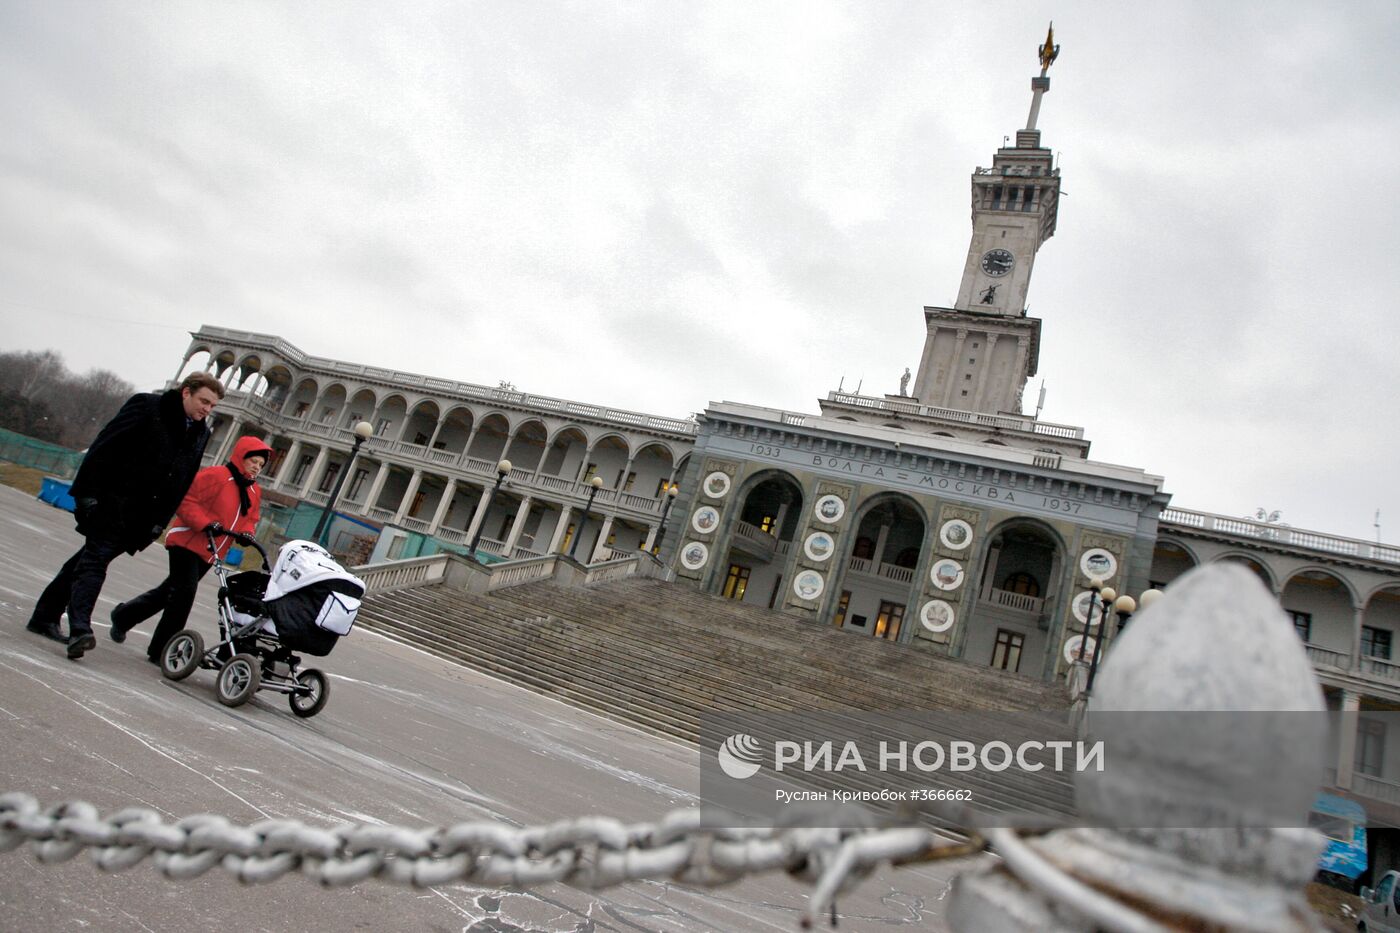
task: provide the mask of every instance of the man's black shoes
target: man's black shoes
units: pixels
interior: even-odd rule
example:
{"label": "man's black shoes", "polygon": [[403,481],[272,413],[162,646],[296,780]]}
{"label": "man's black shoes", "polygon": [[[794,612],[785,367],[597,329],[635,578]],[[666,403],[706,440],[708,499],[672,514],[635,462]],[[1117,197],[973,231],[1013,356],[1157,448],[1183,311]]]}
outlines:
{"label": "man's black shoes", "polygon": [[83,657],[84,653],[96,647],[96,640],[92,632],[74,635],[69,638],[67,644],[67,655],[70,660],[77,660]]}
{"label": "man's black shoes", "polygon": [[66,643],[69,640],[63,636],[57,623],[44,624],[31,620],[26,627],[26,631],[57,641]]}
{"label": "man's black shoes", "polygon": [[111,612],[109,634],[112,641],[116,643],[123,643],[126,639],[128,628],[120,625],[117,620],[118,613],[124,604],[120,604]]}

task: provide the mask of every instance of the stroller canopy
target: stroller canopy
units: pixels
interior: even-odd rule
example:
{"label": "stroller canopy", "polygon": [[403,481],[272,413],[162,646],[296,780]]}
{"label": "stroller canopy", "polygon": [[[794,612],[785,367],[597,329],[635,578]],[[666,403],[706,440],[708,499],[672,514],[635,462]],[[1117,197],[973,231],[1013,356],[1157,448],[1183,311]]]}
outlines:
{"label": "stroller canopy", "polygon": [[352,586],[335,586],[333,590],[362,596],[365,588],[363,582],[340,566],[325,549],[312,542],[304,540],[292,540],[281,547],[275,564],[270,573],[270,578],[264,597],[265,601],[274,601],[286,595],[316,584],[332,581],[344,581]]}

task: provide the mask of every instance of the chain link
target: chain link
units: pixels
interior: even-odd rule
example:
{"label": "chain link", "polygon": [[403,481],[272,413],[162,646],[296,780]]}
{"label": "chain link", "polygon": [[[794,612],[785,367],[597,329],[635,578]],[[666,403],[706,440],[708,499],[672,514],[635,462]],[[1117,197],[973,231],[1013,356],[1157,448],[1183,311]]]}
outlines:
{"label": "chain link", "polygon": [[[593,891],[641,879],[669,879],[693,886],[715,887],[753,874],[780,870],[815,886],[801,921],[805,927],[832,907],[836,895],[850,889],[883,864],[904,865],[974,855],[986,847],[981,836],[973,832],[962,842],[943,831],[915,825],[812,828],[824,816],[847,825],[860,825],[849,806],[789,806],[776,827],[708,828],[700,809],[675,810],[656,823],[627,824],[610,818],[588,817],[521,829],[483,821],[419,829],[387,825],[349,825],[323,829],[292,820],[267,819],[243,827],[211,814],[192,815],[169,824],[150,808],[126,808],[104,818],[88,801],[69,801],[45,809],[28,793],[0,793],[0,853],[29,843],[41,862],[63,862],[90,848],[93,860],[103,871],[121,871],[150,857],[164,876],[178,880],[197,877],[217,866],[246,883],[264,883],[296,871],[326,886],[350,885],[372,878],[423,887],[461,883],[487,887],[525,888],[554,882]],[[966,813],[944,810],[942,819],[966,817]],[[921,814],[907,811],[900,817],[911,823]]]}

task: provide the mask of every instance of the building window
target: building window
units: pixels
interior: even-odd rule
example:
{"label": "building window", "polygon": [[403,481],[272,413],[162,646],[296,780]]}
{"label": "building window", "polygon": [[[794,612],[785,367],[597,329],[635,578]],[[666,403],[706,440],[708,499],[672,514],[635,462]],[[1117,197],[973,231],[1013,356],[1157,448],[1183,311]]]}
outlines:
{"label": "building window", "polygon": [[590,462],[586,464],[585,470],[580,480],[581,483],[588,483],[596,474],[599,466],[595,463]]}
{"label": "building window", "polygon": [[571,522],[568,525],[560,547],[560,553],[567,554],[575,532],[575,524]]}
{"label": "building window", "polygon": [[381,418],[376,425],[375,434],[378,436],[384,436],[386,433],[390,425],[390,419],[386,418]]}
{"label": "building window", "polygon": [[1007,629],[999,629],[997,635],[991,662],[992,667],[1013,672],[1018,672],[1024,640],[1024,635]]}
{"label": "building window", "polygon": [[351,412],[348,416],[345,422],[345,427],[352,427],[364,419],[359,412]]}
{"label": "building window", "polygon": [[349,489],[347,493],[347,500],[352,501],[356,500],[363,487],[364,482],[368,475],[369,470],[361,468],[356,470],[350,482]]}
{"label": "building window", "polygon": [[323,410],[319,419],[319,422],[323,424],[328,423],[332,420],[334,412],[333,408],[329,406],[323,408]]}
{"label": "building window", "polygon": [[1357,719],[1357,739],[1354,766],[1356,772],[1378,777],[1382,776],[1386,727],[1383,721],[1361,718]]}
{"label": "building window", "polygon": [[310,408],[310,403],[306,402],[300,402],[296,404],[292,417],[304,417]]}
{"label": "building window", "polygon": [[338,463],[331,463],[326,469],[320,482],[317,487],[317,491],[328,493],[332,487],[336,477],[342,468],[342,464]]}
{"label": "building window", "polygon": [[906,606],[886,601],[881,601],[875,627],[874,636],[888,640],[897,640]]}
{"label": "building window", "polygon": [[873,558],[875,541],[867,536],[859,536],[855,543],[852,555],[855,558],[867,560]]}
{"label": "building window", "polygon": [[291,482],[295,484],[299,484],[303,481],[308,470],[313,462],[314,457],[310,454],[302,456],[294,471]]}
{"label": "building window", "polygon": [[625,480],[622,480],[622,475],[620,471],[619,476],[621,483],[621,491],[628,492],[632,490],[636,477],[635,471],[631,471],[626,474]]}
{"label": "building window", "polygon": [[662,477],[658,481],[657,487],[654,493],[654,498],[661,498],[665,493],[669,485],[666,477]]}
{"label": "building window", "polygon": [[503,542],[507,540],[514,522],[515,516],[512,514],[506,516],[501,523],[498,535],[498,539]]}
{"label": "building window", "polygon": [[776,536],[776,516],[768,515],[764,515],[759,524],[760,531]]}
{"label": "building window", "polygon": [[842,591],[838,603],[833,622],[834,627],[840,627],[844,625],[852,594],[851,591]]}
{"label": "building window", "polygon": [[1361,636],[1361,652],[1363,656],[1389,661],[1391,657],[1392,634],[1390,630],[1377,628],[1369,626],[1363,626]]}
{"label": "building window", "polygon": [[1285,610],[1291,619],[1296,630],[1300,638],[1307,644],[1310,640],[1311,618],[1311,613],[1289,610]]}
{"label": "building window", "polygon": [[1030,574],[1023,571],[1014,573],[1007,577],[1003,584],[1001,589],[1007,592],[1034,597],[1040,597],[1040,586],[1037,580]]}
{"label": "building window", "polygon": [[416,517],[422,505],[426,498],[426,492],[418,491],[415,495],[409,510],[406,514],[406,517]]}
{"label": "building window", "polygon": [[742,601],[745,593],[750,575],[752,569],[733,563],[729,568],[722,595],[726,598],[738,601]]}

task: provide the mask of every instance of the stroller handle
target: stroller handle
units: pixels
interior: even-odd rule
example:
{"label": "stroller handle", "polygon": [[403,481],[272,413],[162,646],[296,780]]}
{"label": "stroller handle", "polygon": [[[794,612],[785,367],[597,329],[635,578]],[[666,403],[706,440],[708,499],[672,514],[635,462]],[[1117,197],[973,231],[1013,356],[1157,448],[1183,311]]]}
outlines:
{"label": "stroller handle", "polygon": [[208,542],[208,550],[217,557],[217,547],[216,538],[221,537],[230,538],[241,546],[254,548],[260,555],[266,568],[271,566],[269,556],[261,544],[251,535],[221,528],[216,532],[212,527],[204,529]]}

